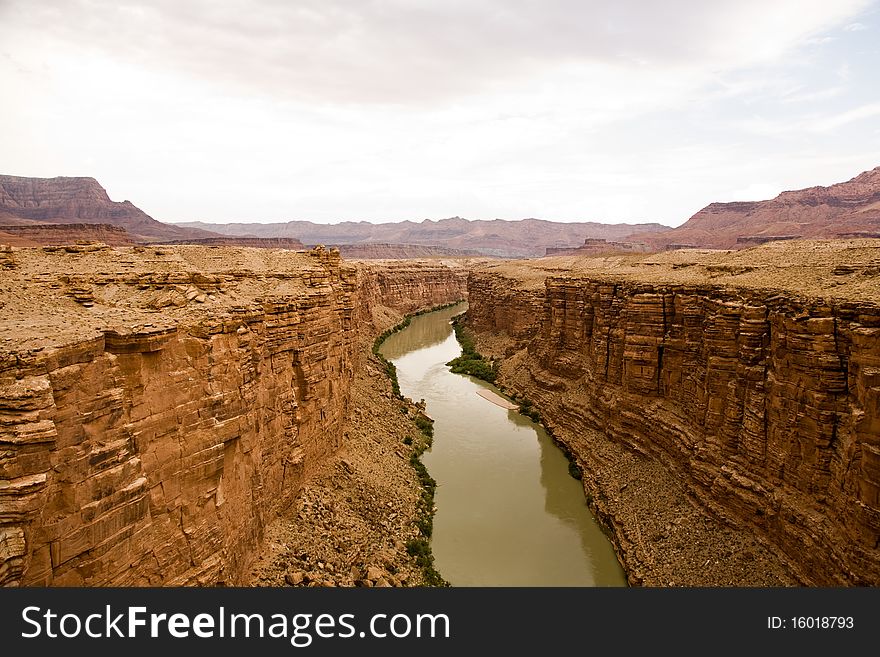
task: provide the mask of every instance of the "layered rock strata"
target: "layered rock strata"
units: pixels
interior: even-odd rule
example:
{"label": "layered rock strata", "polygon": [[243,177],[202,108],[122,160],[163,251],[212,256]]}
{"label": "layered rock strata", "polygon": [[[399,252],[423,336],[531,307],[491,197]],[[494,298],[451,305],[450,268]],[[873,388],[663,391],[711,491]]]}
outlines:
{"label": "layered rock strata", "polygon": [[343,421],[363,339],[372,332],[371,317],[380,305],[406,310],[454,301],[464,295],[464,273],[450,264],[409,263],[386,271],[377,266],[361,269],[342,262],[337,253],[319,249],[309,253],[250,249],[180,247],[82,250],[15,249],[0,281],[2,340],[0,344],[0,585],[159,585],[240,583],[267,523],[294,500],[304,480],[344,441]]}
{"label": "layered rock strata", "polygon": [[[515,392],[530,397],[585,468],[585,482],[595,510],[614,526],[633,581],[667,584],[652,573],[652,563],[663,558],[660,547],[676,523],[668,522],[650,536],[638,528],[655,510],[646,507],[643,518],[616,519],[614,502],[636,486],[649,465],[610,487],[603,471],[613,466],[602,455],[621,447],[672,474],[709,514],[757,538],[785,561],[802,583],[817,585],[880,585],[880,308],[876,297],[859,291],[842,297],[802,296],[777,288],[729,284],[743,270],[718,268],[724,282],[686,282],[673,268],[650,267],[647,274],[595,270],[561,274],[549,267],[542,271],[505,272],[493,267],[471,273],[468,321],[487,349],[507,352],[501,380]],[[665,573],[686,572],[690,584],[706,584],[707,563],[678,563]],[[666,490],[650,490],[658,508]],[[690,263],[708,273],[714,265]],[[865,270],[857,261],[846,273]]]}
{"label": "layered rock strata", "polygon": [[166,240],[150,242],[157,244],[166,244],[170,245],[183,244],[206,246],[233,246],[257,248],[268,248],[281,249],[304,250],[305,246],[300,240],[288,237],[281,237],[267,238],[253,237],[217,236],[219,237],[196,238],[180,240]]}
{"label": "layered rock strata", "polygon": [[28,246],[43,245],[67,245],[82,241],[99,242],[114,246],[132,245],[136,242],[124,228],[110,224],[94,223],[70,223],[44,224],[34,223],[18,225],[0,225],[0,241],[8,241],[16,245]]}

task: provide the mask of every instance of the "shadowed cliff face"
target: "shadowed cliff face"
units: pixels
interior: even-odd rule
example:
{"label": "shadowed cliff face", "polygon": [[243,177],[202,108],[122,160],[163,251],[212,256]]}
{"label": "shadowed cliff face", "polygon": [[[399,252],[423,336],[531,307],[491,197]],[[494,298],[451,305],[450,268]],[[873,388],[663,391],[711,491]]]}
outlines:
{"label": "shadowed cliff face", "polygon": [[351,382],[365,340],[374,335],[373,315],[384,306],[404,311],[453,301],[464,296],[464,272],[440,262],[358,268],[341,262],[338,254],[319,250],[304,255],[284,251],[188,247],[25,249],[6,252],[0,295],[4,310],[0,356],[0,585],[150,585],[238,583],[262,537],[264,525],[292,502],[305,478],[341,444]]}
{"label": "shadowed cliff face", "polygon": [[[564,276],[549,272],[542,287],[513,272],[477,271],[469,278],[469,324],[481,335],[504,334],[508,357],[518,354],[504,381],[536,402],[542,414],[570,431],[570,443],[601,486],[600,444],[622,444],[663,464],[713,513],[762,537],[780,550],[805,584],[880,584],[880,307],[873,298],[831,299],[807,298],[774,290],[714,284],[662,283],[663,272],[651,267],[653,282],[595,272]],[[650,540],[630,534],[621,545],[643,562],[652,558]],[[619,493],[597,490],[596,502],[614,524],[614,510],[606,502]]]}

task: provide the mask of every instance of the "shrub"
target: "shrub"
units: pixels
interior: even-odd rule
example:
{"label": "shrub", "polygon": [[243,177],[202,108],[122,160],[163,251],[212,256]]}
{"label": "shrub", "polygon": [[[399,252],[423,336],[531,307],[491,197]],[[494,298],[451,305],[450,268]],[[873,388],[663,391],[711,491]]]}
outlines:
{"label": "shrub", "polygon": [[446,363],[454,374],[465,374],[492,383],[496,380],[498,372],[498,364],[494,359],[488,360],[478,352],[472,339],[460,321],[455,321],[453,325],[456,337],[462,349],[462,355]]}
{"label": "shrub", "polygon": [[[405,445],[415,445],[410,459],[410,463],[416,474],[422,489],[417,511],[418,517],[414,523],[421,537],[410,539],[406,545],[407,552],[422,570],[425,583],[429,586],[450,586],[434,567],[434,561],[429,541],[433,530],[434,496],[436,489],[436,482],[430,475],[419,457],[432,444],[434,429],[432,419],[422,413],[417,413],[412,420],[424,438],[416,444],[412,436],[406,436],[403,441]],[[399,399],[403,398],[400,389],[395,365],[381,354],[381,345],[389,336],[409,326],[412,317],[455,305],[461,301],[451,303],[420,311],[406,317],[397,325],[383,332],[373,343],[372,352],[380,362],[391,383],[393,395]],[[401,410],[406,413],[406,407]]]}
{"label": "shrub", "polygon": [[433,437],[433,420],[424,415],[417,415],[414,421],[416,425],[419,429],[425,436],[430,438]]}

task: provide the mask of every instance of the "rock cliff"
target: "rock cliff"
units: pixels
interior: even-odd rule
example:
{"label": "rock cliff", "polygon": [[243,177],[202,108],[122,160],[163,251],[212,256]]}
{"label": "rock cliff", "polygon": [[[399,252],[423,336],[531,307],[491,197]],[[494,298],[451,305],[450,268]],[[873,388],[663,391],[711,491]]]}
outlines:
{"label": "rock cliff", "polygon": [[[533,402],[584,467],[586,485],[596,511],[614,526],[633,582],[712,584],[710,559],[694,564],[695,556],[680,555],[679,564],[663,567],[678,520],[666,517],[656,530],[645,530],[671,493],[659,486],[642,491],[653,500],[638,518],[620,513],[624,500],[655,463],[674,476],[710,515],[759,539],[786,562],[800,582],[817,585],[880,585],[880,306],[877,302],[879,242],[863,241],[839,245],[761,247],[750,254],[703,255],[684,263],[682,255],[598,262],[592,270],[569,270],[550,261],[530,268],[489,266],[471,273],[468,320],[486,348],[508,356],[501,382]],[[623,452],[643,458],[644,466],[609,484],[608,471],[625,458]]]}
{"label": "rock cliff", "polygon": [[385,269],[378,265],[362,268],[343,263],[337,253],[319,249],[306,253],[260,249],[185,247],[6,249],[0,289],[2,337],[0,344],[0,585],[155,585],[240,583],[267,522],[292,502],[304,480],[344,439],[341,425],[363,341],[373,334],[372,317],[382,305],[405,310],[448,302],[465,296],[465,272],[450,263],[412,262]]}

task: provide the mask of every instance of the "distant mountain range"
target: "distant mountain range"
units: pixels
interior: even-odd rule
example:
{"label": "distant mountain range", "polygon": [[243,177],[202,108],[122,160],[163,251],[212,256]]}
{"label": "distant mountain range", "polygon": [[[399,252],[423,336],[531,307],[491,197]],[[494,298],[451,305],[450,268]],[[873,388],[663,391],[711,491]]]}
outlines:
{"label": "distant mountain range", "polygon": [[95,178],[81,177],[32,178],[0,175],[0,243],[16,245],[50,244],[60,240],[93,239],[115,243],[193,243],[296,248],[298,244],[338,246],[351,257],[402,257],[484,255],[507,257],[534,257],[571,248],[580,253],[593,253],[605,248],[623,251],[659,250],[678,247],[737,248],[779,239],[853,237],[880,237],[880,166],[841,184],[784,192],[769,201],[712,203],[675,229],[657,223],[609,224],[594,222],[561,223],[531,218],[519,220],[468,220],[460,218],[389,223],[349,222],[324,225],[307,221],[220,224],[197,222],[171,224],[155,220],[128,201],[113,202]]}
{"label": "distant mountain range", "polygon": [[543,256],[548,247],[576,246],[588,238],[615,240],[628,236],[635,236],[643,232],[655,232],[668,228],[658,223],[634,224],[606,224],[595,222],[562,223],[531,218],[519,220],[466,220],[459,216],[446,219],[373,224],[368,222],[344,222],[336,224],[319,224],[307,221],[292,221],[284,223],[243,223],[221,224],[190,222],[176,225],[193,229],[208,230],[229,235],[260,237],[294,236],[307,244],[341,245],[398,244],[444,247],[480,254],[504,257],[528,257]]}

